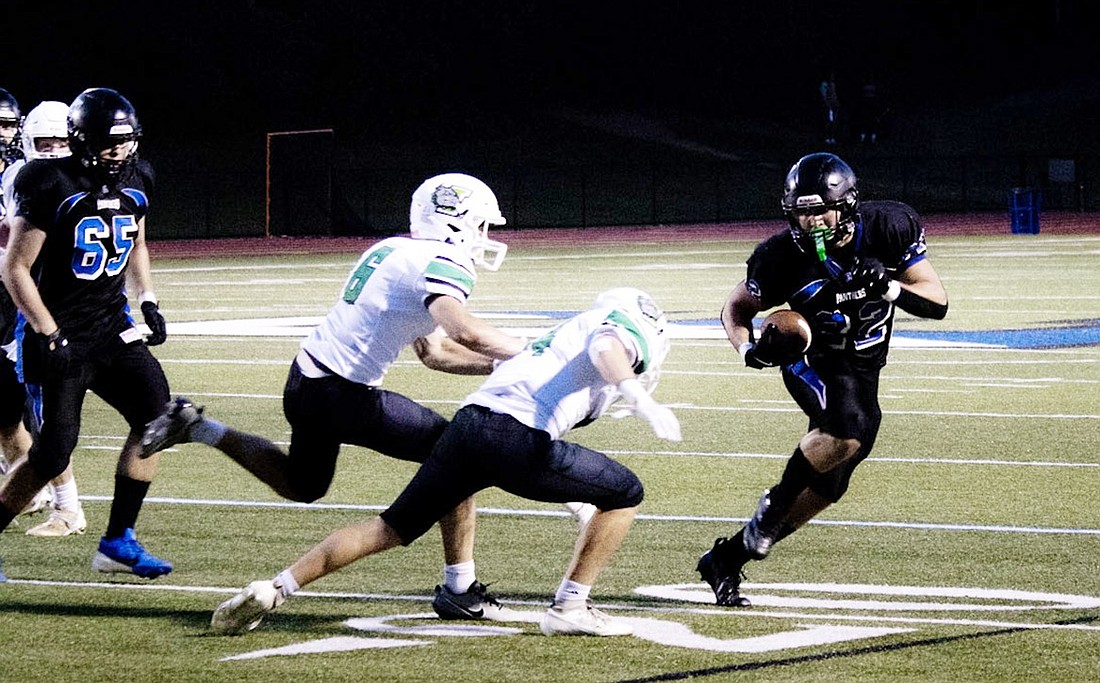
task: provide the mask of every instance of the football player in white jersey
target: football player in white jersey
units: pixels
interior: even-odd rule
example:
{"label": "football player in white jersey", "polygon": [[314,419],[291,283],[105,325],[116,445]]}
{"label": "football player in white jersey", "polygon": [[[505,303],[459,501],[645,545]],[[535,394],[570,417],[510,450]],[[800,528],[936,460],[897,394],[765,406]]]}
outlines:
{"label": "football player in white jersey", "polygon": [[[0,463],[0,474],[13,466],[28,453],[33,438],[24,424],[26,390],[16,366],[17,356],[14,332],[17,322],[17,311],[5,287],[0,293],[0,313],[3,317],[0,333],[5,356],[0,359],[0,448],[7,463]],[[16,176],[28,160],[69,156],[67,121],[69,106],[62,102],[45,100],[32,109],[23,120],[19,143],[24,158],[15,159],[5,168],[1,180],[3,202],[0,206],[0,217],[6,216],[6,207],[14,206],[14,182]],[[23,513],[49,509],[50,514],[47,520],[27,530],[28,536],[59,537],[85,533],[87,523],[78,495],[71,462],[62,473],[36,495]],[[2,231],[0,257],[5,252],[7,239],[7,225],[5,221]],[[30,416],[37,419],[37,409]]]}
{"label": "football player in white jersey", "polygon": [[[442,416],[400,394],[382,389],[383,378],[402,350],[411,345],[428,367],[464,374],[489,374],[495,361],[507,359],[520,352],[526,343],[473,316],[465,305],[477,276],[474,263],[491,270],[499,268],[506,246],[488,239],[488,226],[505,224],[493,191],[481,181],[466,174],[450,173],[429,178],[413,193],[410,211],[410,235],[385,238],[365,251],[351,271],[335,305],[301,345],[285,384],[283,405],[292,433],[288,455],[267,439],[235,430],[204,415],[201,409],[182,396],[169,403],[166,412],[148,424],[143,440],[143,452],[149,455],[179,442],[201,442],[223,451],[285,498],[309,503],[322,497],[332,482],[341,444],[359,445],[399,459],[423,462],[448,423]],[[492,620],[500,605],[476,579],[473,556],[475,510],[472,498],[456,502],[441,520],[445,556],[444,583],[437,587],[433,606],[442,618]]]}
{"label": "football player in white jersey", "polygon": [[218,607],[212,618],[213,631],[232,635],[250,630],[299,588],[360,559],[416,540],[459,502],[492,485],[528,499],[560,503],[575,501],[596,505],[597,511],[583,528],[568,570],[539,626],[545,635],[564,634],[610,636],[631,634],[631,624],[591,607],[590,589],[627,534],[643,495],[643,484],[631,470],[606,455],[561,439],[572,428],[595,420],[621,398],[630,411],[646,420],[659,438],[680,440],[680,424],[672,412],[649,395],[669,347],[665,316],[649,296],[638,289],[622,288],[602,293],[593,308],[570,319],[496,368],[480,389],[469,395],[411,482],[388,509],[367,522],[337,530],[269,581],[255,581]]}

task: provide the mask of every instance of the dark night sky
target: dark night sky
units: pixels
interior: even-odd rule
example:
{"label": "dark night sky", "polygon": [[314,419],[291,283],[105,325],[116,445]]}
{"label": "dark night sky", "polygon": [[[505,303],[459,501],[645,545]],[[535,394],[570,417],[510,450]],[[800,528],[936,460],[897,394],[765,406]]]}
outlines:
{"label": "dark night sky", "polygon": [[485,1],[481,2],[322,0],[315,2],[216,0],[123,3],[44,0],[32,3],[4,2],[4,67],[0,81],[28,108],[41,99],[70,99],[86,86],[108,85],[131,97],[145,123],[186,133],[320,127],[400,127],[423,121],[440,126],[524,118],[555,107],[688,112],[709,117],[736,110],[743,117],[790,117],[815,100],[817,83],[832,70],[843,88],[871,75],[885,83],[901,106],[933,108],[1096,76],[1094,38],[1100,31],[1100,4],[1086,0],[1049,0],[1007,4],[995,1],[861,0],[832,4],[777,0],[747,2],[666,3]]}

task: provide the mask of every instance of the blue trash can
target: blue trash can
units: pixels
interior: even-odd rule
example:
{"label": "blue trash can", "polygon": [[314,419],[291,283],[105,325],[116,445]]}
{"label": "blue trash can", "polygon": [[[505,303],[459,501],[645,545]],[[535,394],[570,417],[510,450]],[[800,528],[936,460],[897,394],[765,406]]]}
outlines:
{"label": "blue trash can", "polygon": [[1012,188],[1009,197],[1009,203],[1011,227],[1012,234],[1038,234],[1040,230],[1041,194],[1036,188]]}

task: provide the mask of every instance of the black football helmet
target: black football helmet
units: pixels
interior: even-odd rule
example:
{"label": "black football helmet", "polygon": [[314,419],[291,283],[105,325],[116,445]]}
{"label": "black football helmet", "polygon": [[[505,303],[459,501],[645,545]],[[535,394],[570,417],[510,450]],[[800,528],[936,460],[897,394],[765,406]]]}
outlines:
{"label": "black football helmet", "polygon": [[[859,195],[856,175],[850,166],[836,155],[829,153],[814,153],[803,157],[793,165],[787,175],[782,202],[783,210],[788,219],[791,233],[799,247],[804,251],[818,254],[823,257],[825,249],[838,243],[854,232],[858,217]],[[839,220],[835,227],[825,227],[808,231],[803,229],[798,219],[798,214],[822,212],[836,208],[839,212]]]}
{"label": "black football helmet", "polygon": [[20,158],[20,137],[21,113],[17,99],[6,90],[0,87],[0,157],[5,163]]}
{"label": "black football helmet", "polygon": [[[127,99],[115,90],[107,88],[93,88],[84,91],[70,104],[67,122],[69,143],[72,155],[80,160],[85,167],[97,172],[103,182],[115,181],[125,168],[136,161],[141,129],[134,107]],[[104,159],[100,155],[103,151],[125,143],[131,144],[124,159]]]}

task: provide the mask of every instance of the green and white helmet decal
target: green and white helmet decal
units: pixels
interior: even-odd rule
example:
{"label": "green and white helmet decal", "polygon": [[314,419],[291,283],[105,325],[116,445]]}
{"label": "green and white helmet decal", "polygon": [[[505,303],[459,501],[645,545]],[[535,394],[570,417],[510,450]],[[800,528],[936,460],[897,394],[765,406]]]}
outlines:
{"label": "green and white helmet decal", "polygon": [[410,232],[414,238],[444,241],[461,247],[468,252],[478,266],[491,271],[498,270],[508,249],[505,244],[488,238],[489,226],[506,224],[493,191],[481,180],[463,173],[445,173],[425,180],[413,193],[410,208]]}

